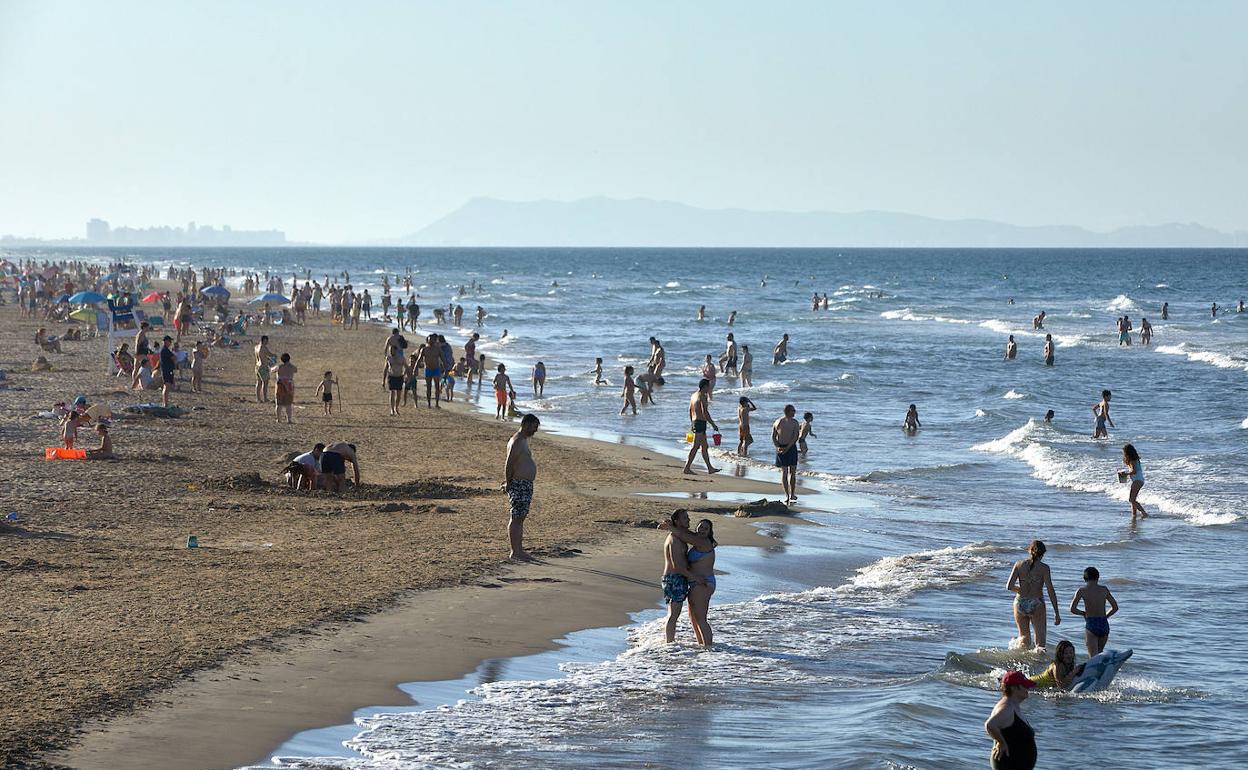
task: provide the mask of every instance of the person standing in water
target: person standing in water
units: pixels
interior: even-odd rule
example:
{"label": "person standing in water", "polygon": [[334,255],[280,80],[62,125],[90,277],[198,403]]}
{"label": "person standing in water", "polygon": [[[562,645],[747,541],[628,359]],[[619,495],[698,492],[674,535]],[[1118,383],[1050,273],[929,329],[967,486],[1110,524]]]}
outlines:
{"label": "person standing in water", "polygon": [[718,426],[712,418],[709,411],[709,403],[710,381],[704,378],[699,383],[698,390],[691,396],[689,404],[689,414],[691,422],[691,433],[695,436],[683,470],[684,474],[693,475],[692,464],[700,449],[709,474],[717,473],[720,469],[713,467],[709,458],[709,451],[707,439],[707,428],[708,422],[718,432]]}
{"label": "person standing in water", "polygon": [[678,509],[671,514],[664,528],[669,532],[663,545],[665,566],[661,582],[664,600],[667,605],[668,611],[665,627],[665,639],[668,644],[675,642],[675,634],[683,604],[688,596],[691,582],[697,579],[689,569],[687,561],[685,544],[673,534],[678,530],[688,530],[689,518],[686,510]]}
{"label": "person standing in water", "polygon": [[1168,320],[1168,302],[1163,302],[1163,305],[1161,309],[1161,317],[1163,321]]}
{"label": "person standing in water", "polygon": [[742,388],[752,387],[752,356],[748,345],[741,345],[742,355],[740,373],[740,384]]}
{"label": "person standing in water", "polygon": [[696,317],[698,321],[705,321],[705,305],[701,305],[698,309]]}
{"label": "person standing in water", "polygon": [[1093,439],[1102,438],[1108,438],[1106,423],[1108,422],[1109,426],[1117,428],[1111,419],[1109,412],[1109,404],[1112,397],[1111,391],[1107,389],[1102,391],[1102,398],[1100,402],[1092,408],[1095,420],[1094,425],[1094,431],[1092,435]]}
{"label": "person standing in water", "polygon": [[916,404],[910,404],[907,412],[903,421],[903,430],[908,433],[915,433],[921,427]]}
{"label": "person standing in water", "polygon": [[510,513],[508,531],[511,559],[521,561],[532,561],[533,557],[524,550],[522,542],[524,522],[530,510],[537,470],[528,440],[537,432],[540,422],[536,415],[529,413],[522,417],[519,429],[508,442],[505,466],[505,490],[509,500]]}
{"label": "person standing in water", "polygon": [[739,400],[738,415],[738,432],[739,438],[737,450],[737,454],[743,456],[747,455],[749,447],[753,442],[750,426],[750,413],[758,409],[750,399],[742,395]]}
{"label": "person standing in water", "polygon": [[990,766],[992,770],[1034,770],[1037,760],[1037,750],[1034,731],[1023,719],[1020,706],[1027,699],[1029,690],[1035,688],[1037,684],[1019,671],[1013,670],[1007,672],[1001,679],[1001,696],[983,727],[995,743],[990,756]]}
{"label": "person standing in water", "polygon": [[1013,335],[1011,334],[1008,339],[1005,356],[1005,360],[1015,360],[1017,353],[1017,346]]}
{"label": "person standing in water", "polygon": [[1046,316],[1046,312],[1042,310],[1033,319],[1033,330],[1043,330],[1044,328],[1043,323]]}
{"label": "person standing in water", "polygon": [[532,384],[535,398],[540,398],[544,397],[544,387],[546,379],[546,372],[544,362],[538,361],[534,366],[532,373]]}
{"label": "person standing in water", "polygon": [[688,592],[689,616],[698,644],[707,650],[713,646],[713,633],[708,621],[709,603],[717,582],[714,570],[716,541],[713,536],[713,523],[706,519],[700,520],[695,531],[689,530],[687,512],[682,520],[674,516],[667,521],[661,522],[660,527],[669,531],[671,537],[688,547],[685,557],[688,573],[689,588]]}
{"label": "person standing in water", "polygon": [[721,358],[721,371],[727,377],[736,377],[738,373],[738,359],[737,346],[733,333],[727,333],[725,350]]}
{"label": "person standing in water", "polygon": [[786,505],[796,503],[796,468],[799,453],[798,446],[800,431],[800,425],[795,418],[795,407],[790,404],[784,407],[783,415],[773,423],[772,440],[776,453],[776,465],[780,470]]}
{"label": "person standing in water", "polygon": [[1143,345],[1148,345],[1151,343],[1152,333],[1152,328],[1147,318],[1141,318],[1140,335],[1140,343]]}
{"label": "person standing in water", "polygon": [[1044,348],[1044,362],[1046,366],[1054,366],[1054,346],[1051,334],[1046,334]]}
{"label": "person standing in water", "polygon": [[637,415],[637,405],[635,399],[635,382],[633,377],[634,371],[634,366],[626,366],[624,373],[624,381],[621,395],[623,399],[623,404],[619,414],[624,415],[631,406],[633,415]]}
{"label": "person standing in water", "polygon": [[[1109,589],[1099,584],[1099,571],[1094,567],[1089,566],[1082,572],[1086,584],[1077,590],[1070,605],[1070,612],[1085,617],[1085,645],[1090,658],[1104,651],[1110,633],[1109,618],[1118,612],[1118,604]],[[1085,607],[1081,610],[1077,606],[1081,600]],[[1110,607],[1109,613],[1105,611],[1107,602]]]}
{"label": "person standing in water", "polygon": [[1028,549],[1029,559],[1015,562],[1007,582],[1007,590],[1016,594],[1013,609],[1020,642],[1025,650],[1032,647],[1032,631],[1035,630],[1035,647],[1044,648],[1047,643],[1047,621],[1044,595],[1046,591],[1054,607],[1054,626],[1061,625],[1055,589],[1052,584],[1049,566],[1041,562],[1047,549],[1043,541],[1033,540]]}
{"label": "person standing in water", "polygon": [[786,361],[788,356],[787,346],[789,341],[789,336],[786,332],[782,337],[773,350],[773,365],[778,365]]}
{"label": "person standing in water", "polygon": [[1138,495],[1144,484],[1144,473],[1141,460],[1138,452],[1132,444],[1128,443],[1123,446],[1122,451],[1123,461],[1128,469],[1125,478],[1130,482],[1129,495],[1129,501],[1131,508],[1132,521],[1136,520],[1137,512],[1140,518],[1148,518],[1148,513],[1138,501]]}
{"label": "person standing in water", "polygon": [[1211,308],[1211,318],[1216,319],[1218,311],[1218,306],[1216,302],[1213,302]]}

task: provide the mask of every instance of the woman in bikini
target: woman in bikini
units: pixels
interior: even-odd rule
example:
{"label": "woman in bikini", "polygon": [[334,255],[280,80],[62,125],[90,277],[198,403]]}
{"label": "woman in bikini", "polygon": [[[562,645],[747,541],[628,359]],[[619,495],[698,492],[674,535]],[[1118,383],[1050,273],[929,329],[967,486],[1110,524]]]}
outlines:
{"label": "woman in bikini", "polygon": [[686,558],[690,572],[700,580],[690,582],[690,589],[688,599],[688,611],[695,635],[699,644],[705,648],[711,648],[713,641],[713,633],[708,620],[709,604],[716,587],[716,578],[714,571],[716,542],[713,536],[713,523],[707,519],[700,520],[695,531],[704,541],[690,546]]}
{"label": "woman in bikini", "polygon": [[1136,519],[1138,511],[1139,518],[1147,518],[1149,514],[1138,501],[1138,495],[1144,484],[1144,473],[1141,460],[1138,452],[1132,444],[1125,444],[1122,449],[1123,462],[1128,469],[1126,479],[1130,481],[1129,500],[1131,507],[1132,521]]}
{"label": "woman in bikini", "polygon": [[1054,625],[1060,625],[1060,617],[1055,589],[1052,584],[1049,567],[1041,561],[1047,549],[1043,542],[1034,539],[1028,549],[1030,559],[1015,562],[1008,580],[1006,589],[1017,594],[1014,601],[1014,616],[1017,626],[1020,640],[1024,648],[1032,647],[1032,627],[1035,632],[1035,647],[1044,648],[1047,641],[1046,610],[1044,596],[1046,589],[1054,608]]}

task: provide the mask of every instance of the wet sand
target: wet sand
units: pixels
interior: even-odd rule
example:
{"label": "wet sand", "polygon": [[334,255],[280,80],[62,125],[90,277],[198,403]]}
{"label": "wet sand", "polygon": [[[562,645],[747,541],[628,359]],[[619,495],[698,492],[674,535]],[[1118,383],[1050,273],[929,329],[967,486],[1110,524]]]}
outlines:
{"label": "wet sand", "polygon": [[[252,344],[211,354],[201,395],[184,384],[171,403],[195,410],[178,419],[116,419],[112,433],[118,461],[43,461],[43,448],[59,444],[57,424],[31,415],[81,393],[114,409],[160,396],[134,393],[104,372],[104,341],[66,342],[64,354],[47,354],[54,371],[31,373],[36,323],[0,307],[0,368],[9,374],[0,400],[5,476],[0,505],[20,518],[0,531],[0,570],[7,596],[0,670],[6,696],[0,707],[0,761],[4,766],[139,767],[231,767],[260,760],[296,731],[346,722],[355,708],[408,702],[395,683],[460,676],[485,658],[539,651],[570,630],[625,622],[629,611],[652,605],[658,598],[660,533],[650,529],[677,501],[628,496],[642,491],[733,490],[776,496],[773,486],[726,477],[681,477],[679,461],[632,448],[541,434],[533,442],[540,475],[525,540],[545,565],[513,565],[505,559],[506,498],[501,492],[503,451],[514,427],[458,408],[414,411],[390,418],[380,379],[384,326],[345,331],[313,320],[307,327],[267,329],[274,353],[290,352],[298,371],[294,425],[277,425],[271,405],[255,403]],[[286,454],[340,438],[359,445],[364,484],[343,496],[289,492],[276,483]],[[311,395],[324,369],[333,369],[341,381],[346,410],[325,417]],[[724,542],[762,542],[745,523],[724,521]],[[94,446],[94,434],[84,429],[78,446]],[[201,548],[185,548],[188,534],[197,534]]]}

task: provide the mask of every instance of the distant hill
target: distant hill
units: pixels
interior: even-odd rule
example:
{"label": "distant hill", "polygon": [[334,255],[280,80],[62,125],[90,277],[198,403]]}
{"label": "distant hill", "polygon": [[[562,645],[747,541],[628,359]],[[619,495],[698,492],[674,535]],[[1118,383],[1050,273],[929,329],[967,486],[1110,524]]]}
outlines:
{"label": "distant hill", "polygon": [[987,220],[943,220],[898,212],[868,211],[854,213],[753,211],[738,209],[702,209],[675,202],[598,197],[569,202],[547,201],[517,202],[475,197],[456,211],[410,235],[388,242],[395,245],[432,246],[502,246],[703,247],[707,246],[800,247],[1225,247],[1248,246],[1248,232],[1224,233],[1194,223],[1122,228],[1105,234],[1069,225],[1021,226]]}

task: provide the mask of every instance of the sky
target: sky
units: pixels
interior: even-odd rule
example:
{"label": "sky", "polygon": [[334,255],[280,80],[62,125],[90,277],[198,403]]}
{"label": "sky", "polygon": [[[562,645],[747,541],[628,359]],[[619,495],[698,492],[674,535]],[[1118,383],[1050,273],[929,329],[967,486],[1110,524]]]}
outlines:
{"label": "sky", "polygon": [[405,236],[480,195],[514,200],[647,197],[711,208],[852,211],[883,209],[944,218],[987,218],[1019,224],[1077,224],[1100,231],[1128,225],[1194,221],[1223,230],[1248,229],[1248,3],[1237,0],[1013,3],[996,0],[819,2],[395,1],[236,0],[0,0],[0,233],[79,238],[91,216],[122,226],[229,224],[238,229],[279,228],[291,238],[330,244]]}

